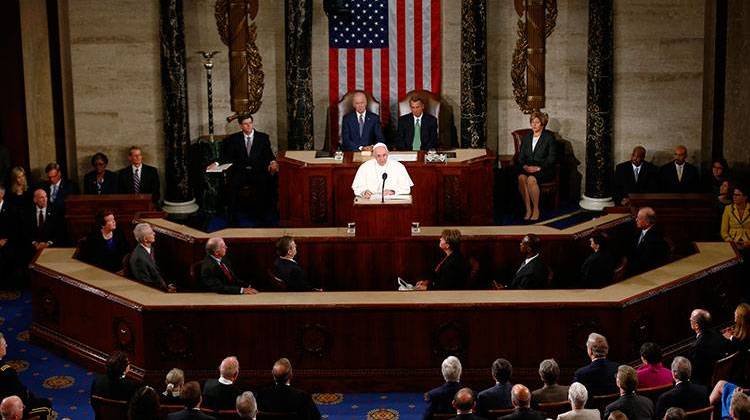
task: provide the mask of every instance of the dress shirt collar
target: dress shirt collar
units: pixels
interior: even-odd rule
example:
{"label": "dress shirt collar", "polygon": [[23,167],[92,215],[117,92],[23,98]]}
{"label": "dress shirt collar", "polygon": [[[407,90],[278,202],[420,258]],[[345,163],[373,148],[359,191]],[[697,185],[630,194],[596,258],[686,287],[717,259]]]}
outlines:
{"label": "dress shirt collar", "polygon": [[248,137],[251,140],[253,140],[254,136],[254,128],[249,134],[242,132],[243,134],[243,138],[247,139]]}
{"label": "dress shirt collar", "polygon": [[284,256],[279,258],[290,261],[296,264],[296,262],[293,258],[289,258],[289,257]]}
{"label": "dress shirt collar", "polygon": [[0,200],[0,210],[1,212],[4,204],[4,200]]}
{"label": "dress shirt collar", "polygon": [[151,254],[152,250],[152,248],[150,247],[145,246],[144,244],[140,243],[139,245],[143,247],[147,252],[149,254]]}
{"label": "dress shirt collar", "polygon": [[524,265],[526,265],[531,261],[539,256],[539,253],[537,253],[537,254],[533,256],[526,259],[525,260]]}
{"label": "dress shirt collar", "polygon": [[641,167],[642,169],[643,164],[642,162],[640,166],[637,166],[631,162],[631,165],[634,171],[640,171]]}
{"label": "dress shirt collar", "polygon": [[423,112],[420,116],[416,116],[412,114],[413,116],[414,122],[415,124],[419,123],[421,126],[421,120],[424,115],[424,113]]}
{"label": "dress shirt collar", "polygon": [[684,161],[682,164],[679,164],[675,161],[674,163],[677,168],[681,168],[684,167],[685,163]]}
{"label": "dress shirt collar", "polygon": [[366,116],[366,111],[361,113],[355,111],[357,115],[358,120],[360,119],[364,120]]}
{"label": "dress shirt collar", "polygon": [[641,230],[641,235],[644,236],[648,233],[648,232],[653,226],[653,225]]}
{"label": "dress shirt collar", "polygon": [[218,380],[218,382],[224,385],[232,385],[233,383],[234,382],[223,377],[220,377]]}
{"label": "dress shirt collar", "polygon": [[37,205],[35,205],[35,211],[37,214],[41,211],[44,211],[45,215],[47,213],[46,208],[47,210],[47,207],[41,208]]}
{"label": "dress shirt collar", "polygon": [[217,264],[221,264],[222,263],[222,259],[218,258],[213,255],[210,255],[210,256]]}
{"label": "dress shirt collar", "polygon": [[142,169],[143,165],[142,164],[137,166],[135,165],[131,165],[132,171],[134,174],[138,169],[142,174]]}

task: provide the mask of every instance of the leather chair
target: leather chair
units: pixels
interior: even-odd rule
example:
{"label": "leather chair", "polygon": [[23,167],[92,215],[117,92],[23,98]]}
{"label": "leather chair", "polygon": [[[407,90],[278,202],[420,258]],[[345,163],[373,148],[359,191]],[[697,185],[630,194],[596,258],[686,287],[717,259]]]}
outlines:
{"label": "leather chair", "polygon": [[[540,192],[540,199],[544,196],[550,196],[553,204],[553,209],[559,208],[560,198],[560,163],[555,164],[553,179],[548,182],[539,184]],[[531,133],[532,129],[520,129],[511,132],[514,144],[514,154],[513,161],[515,165],[518,165],[518,155],[522,139]],[[558,138],[555,132],[551,132],[554,138]]]}
{"label": "leather chair", "polygon": [[[333,132],[332,128],[329,134],[331,151],[334,151],[340,143],[343,117],[354,110],[352,103],[353,96],[358,91],[350,91],[343,96],[338,103],[334,111],[338,114],[335,116],[337,121],[336,132]],[[380,115],[380,105],[369,92],[365,92],[367,99],[367,110],[377,115]]]}
{"label": "leather chair", "polygon": [[714,411],[714,406],[707,406],[707,407],[696,410],[686,412],[684,418],[691,420],[711,420],[713,411]]}
{"label": "leather chair", "polygon": [[674,386],[671,383],[667,384],[658,386],[645,388],[640,388],[636,390],[638,394],[651,399],[655,404],[660,396],[664,393],[672,389]]}
{"label": "leather chair", "polygon": [[286,283],[275,275],[272,269],[268,269],[267,274],[269,285],[272,291],[277,291],[282,292],[287,290],[287,286]]}

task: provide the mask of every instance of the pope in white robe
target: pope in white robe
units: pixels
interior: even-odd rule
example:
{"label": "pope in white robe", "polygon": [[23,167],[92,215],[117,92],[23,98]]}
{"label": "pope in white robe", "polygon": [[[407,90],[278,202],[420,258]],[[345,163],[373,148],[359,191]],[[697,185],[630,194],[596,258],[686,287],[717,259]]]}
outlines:
{"label": "pope in white robe", "polygon": [[380,194],[383,184],[383,174],[386,173],[387,177],[385,181],[384,195],[406,195],[410,194],[410,189],[414,185],[403,164],[395,160],[389,159],[389,153],[386,145],[382,143],[378,143],[373,146],[373,152],[374,158],[360,165],[354,179],[352,186],[354,194],[368,199],[374,194]]}

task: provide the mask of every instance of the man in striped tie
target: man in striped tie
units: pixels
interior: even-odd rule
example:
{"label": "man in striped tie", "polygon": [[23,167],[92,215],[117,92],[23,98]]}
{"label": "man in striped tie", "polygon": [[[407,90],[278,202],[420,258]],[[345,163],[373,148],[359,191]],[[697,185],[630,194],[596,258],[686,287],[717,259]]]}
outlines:
{"label": "man in striped tie", "polygon": [[411,112],[400,117],[398,121],[397,136],[395,140],[394,147],[398,150],[424,150],[437,149],[438,146],[437,119],[433,116],[424,112],[425,106],[424,98],[414,95],[409,101]]}
{"label": "man in striped tie", "polygon": [[213,237],[208,240],[206,244],[206,255],[200,266],[200,284],[203,290],[223,294],[255,294],[259,292],[246,283],[239,279],[231,267],[231,264],[226,257],[227,250],[228,248],[223,239],[219,237]]}
{"label": "man in striped tie", "polygon": [[160,184],[158,172],[156,168],[143,163],[143,157],[141,148],[137,146],[131,146],[129,150],[128,158],[130,165],[122,169],[118,173],[118,192],[126,194],[151,194],[154,202],[158,204],[160,197]]}

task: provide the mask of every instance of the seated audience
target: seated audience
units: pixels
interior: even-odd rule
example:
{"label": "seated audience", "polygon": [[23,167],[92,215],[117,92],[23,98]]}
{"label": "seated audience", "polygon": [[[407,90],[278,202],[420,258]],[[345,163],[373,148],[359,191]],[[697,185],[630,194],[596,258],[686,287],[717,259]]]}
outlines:
{"label": "seated audience", "polygon": [[741,251],[750,245],[750,210],[747,205],[747,187],[738,184],[734,187],[732,204],[725,207],[722,217],[721,230],[721,235],[724,241],[734,243]]}
{"label": "seated audience", "polygon": [[615,380],[615,375],[619,366],[614,362],[607,360],[607,356],[609,348],[608,343],[605,337],[596,333],[591,333],[588,337],[586,344],[587,354],[591,360],[590,364],[579,369],[575,372],[573,382],[579,382],[585,386],[590,396],[596,396],[616,393],[618,389]]}
{"label": "seated audience", "polygon": [[50,206],[59,213],[64,215],[65,211],[65,207],[64,203],[67,196],[78,194],[78,185],[67,179],[63,179],[62,169],[58,163],[52,162],[45,167],[45,173],[48,179],[41,183],[39,187],[45,190],[47,194]]}
{"label": "seated audience", "polygon": [[659,185],[659,179],[658,168],[649,162],[645,161],[646,151],[644,147],[639,145],[634,148],[632,152],[630,161],[620,163],[616,165],[613,180],[613,197],[616,205],[629,206],[630,202],[629,198],[629,194],[634,193],[650,193],[657,192]]}
{"label": "seated audience", "polygon": [[744,302],[739,304],[735,310],[734,317],[735,326],[730,330],[726,331],[724,336],[730,341],[729,352],[730,353],[737,351],[745,351],[750,350],[750,305]]}
{"label": "seated audience", "polygon": [[176,292],[176,287],[172,284],[167,284],[163,278],[155,261],[153,245],[155,241],[155,233],[150,225],[146,223],[139,223],[134,229],[134,236],[137,244],[130,255],[129,263],[130,273],[134,279],[144,284],[161,290],[167,292]]}
{"label": "seated audience", "polygon": [[720,216],[723,215],[724,208],[728,205],[732,204],[733,200],[733,196],[734,186],[730,180],[724,180],[720,186],[717,196],[717,201],[716,206],[721,209]]}
{"label": "seated audience", "polygon": [[520,267],[516,272],[513,278],[507,288],[512,289],[543,289],[547,283],[549,275],[549,271],[547,267],[540,258],[541,244],[540,238],[534,234],[527,234],[522,240],[520,244],[520,252],[524,260]]}
{"label": "seated audience", "polygon": [[379,116],[367,110],[367,98],[365,93],[361,91],[357,91],[352,97],[352,105],[354,110],[343,117],[341,131],[341,150],[347,151],[371,150],[372,145],[378,143],[384,143],[380,120]]}
{"label": "seated audience", "polygon": [[[207,408],[215,410],[234,410],[236,407],[236,397],[242,393],[235,383],[239,375],[239,363],[237,357],[231,356],[224,359],[221,363],[219,368],[220,376],[218,379],[210,379],[205,382],[203,392],[203,405]],[[184,401],[189,397],[185,395],[187,383],[181,394]]]}
{"label": "seated audience", "polygon": [[725,338],[711,327],[712,318],[709,312],[703,309],[694,309],[690,316],[690,326],[696,335],[696,340],[689,354],[688,358],[691,362],[692,366],[692,382],[703,385],[709,385],[715,361],[719,360],[727,355],[729,343]]}
{"label": "seated audience", "polygon": [[257,413],[257,407],[256,400],[252,392],[246,391],[237,397],[236,402],[236,410],[238,415],[240,419],[248,419],[255,420]]}
{"label": "seated audience", "polygon": [[624,413],[629,420],[651,420],[654,414],[654,405],[650,398],[635,394],[638,387],[637,373],[633,367],[626,365],[619,365],[616,376],[616,383],[620,393],[620,398],[607,406],[604,413],[604,417],[608,417],[613,411],[620,411]]}
{"label": "seated audience", "polygon": [[600,288],[609,285],[612,281],[616,264],[615,257],[611,254],[606,237],[601,233],[594,233],[590,239],[590,248],[594,251],[583,263],[581,269],[581,278],[580,280],[582,288]]}
{"label": "seated audience", "polygon": [[532,406],[536,407],[539,403],[548,403],[565,401],[567,399],[569,387],[557,384],[560,373],[560,369],[557,363],[554,359],[544,359],[539,366],[539,374],[544,386],[532,392]]}
{"label": "seated audience", "polygon": [[129,403],[128,410],[128,420],[160,420],[160,401],[158,393],[151,386],[144,386],[135,391],[135,392]]}
{"label": "seated audience", "polygon": [[96,376],[92,384],[91,390],[91,394],[108,399],[124,401],[130,401],[137,387],[135,383],[131,382],[126,376],[129,371],[129,362],[128,357],[124,352],[116,351],[111,354],[106,363],[106,370],[105,374],[100,374]]}
{"label": "seated audience", "polygon": [[699,173],[697,167],[687,162],[687,156],[688,152],[685,146],[680,145],[675,148],[673,161],[662,166],[659,174],[662,193],[692,193],[699,192],[700,186]]}
{"label": "seated audience", "polygon": [[644,207],[639,209],[635,221],[637,232],[636,236],[633,240],[628,258],[627,271],[629,275],[633,276],[656,268],[668,262],[670,254],[669,246],[664,239],[658,226],[656,226],[656,213],[651,207]]}
{"label": "seated audience", "polygon": [[292,237],[288,236],[284,236],[276,242],[277,259],[274,264],[274,274],[284,282],[288,291],[294,291],[298,292],[315,290],[308,282],[306,273],[294,259],[297,253],[297,248],[296,243]]}
{"label": "seated audience", "polygon": [[720,193],[720,189],[722,184],[730,179],[730,170],[727,161],[723,158],[717,158],[712,160],[711,168],[711,172],[709,176],[704,177],[704,183],[703,191],[708,192],[717,197]]}
{"label": "seated audience", "polygon": [[495,381],[495,385],[480,392],[477,397],[479,412],[482,417],[490,417],[489,410],[512,408],[511,395],[512,384],[510,381],[512,374],[512,365],[507,359],[499,358],[494,361],[491,368],[492,377]]}
{"label": "seated audience", "polygon": [[571,411],[558,415],[557,420],[600,420],[600,413],[598,409],[588,409],[584,408],[588,399],[588,393],[585,386],[578,382],[575,382],[570,385],[568,392],[568,399],[571,404]]}
{"label": "seated audience", "polygon": [[162,404],[171,405],[182,405],[183,403],[181,396],[181,391],[185,381],[184,373],[181,369],[173,368],[167,374],[165,380],[166,387],[160,398]]}
{"label": "seated audience", "polygon": [[295,418],[301,420],[320,420],[321,416],[319,410],[309,394],[290,385],[292,377],[292,367],[290,361],[284,357],[275,362],[272,370],[272,374],[274,383],[271,387],[261,389],[258,393],[257,399],[258,409],[265,412],[280,412],[295,413]]}
{"label": "seated audience", "polygon": [[36,397],[27,387],[22,384],[15,369],[9,364],[2,362],[7,353],[7,342],[3,334],[0,333],[0,368],[0,399],[12,396],[16,396],[20,398],[27,409],[27,411],[42,407],[51,407],[51,403],[48,399]]}
{"label": "seated audience", "polygon": [[118,191],[118,179],[117,174],[107,169],[108,159],[106,155],[98,151],[91,159],[91,166],[94,168],[84,176],[83,184],[84,194],[93,195],[116,194]]}
{"label": "seated audience", "polygon": [[747,394],[740,392],[734,392],[731,398],[730,405],[730,415],[732,419],[737,420],[746,420],[750,419],[750,398]]}
{"label": "seated audience", "polygon": [[671,371],[663,366],[662,361],[663,357],[661,348],[657,344],[650,342],[645,342],[640,349],[641,360],[644,364],[637,371],[639,384],[641,388],[649,388],[653,387],[671,385],[673,379]]}
{"label": "seated audience", "polygon": [[466,284],[468,271],[466,263],[460,251],[460,244],[461,234],[459,230],[455,229],[445,229],[442,232],[439,242],[439,246],[444,255],[441,260],[434,269],[432,280],[422,280],[417,283],[416,288],[420,290],[457,290],[465,288]]}
{"label": "seated audience", "polygon": [[129,150],[128,158],[130,165],[122,169],[118,173],[118,184],[117,191],[122,194],[151,194],[154,203],[158,203],[160,198],[160,182],[157,168],[144,164],[141,148],[137,146],[131,146]]}
{"label": "seated audience", "polygon": [[475,415],[474,411],[476,407],[476,403],[474,393],[470,388],[461,388],[455,395],[452,403],[457,415],[454,419],[457,420],[484,420],[484,418]]}
{"label": "seated audience", "polygon": [[32,202],[31,191],[29,190],[28,181],[26,176],[26,172],[22,167],[16,166],[11,169],[9,177],[8,191],[6,199],[12,208],[19,210],[25,209]]}
{"label": "seated audience", "polygon": [[500,417],[501,420],[542,420],[546,417],[540,413],[530,408],[530,400],[531,396],[528,388],[521,384],[517,384],[512,387],[511,394],[511,399],[514,409],[513,413]]}
{"label": "seated audience", "polygon": [[22,219],[21,233],[23,248],[21,251],[24,255],[23,262],[26,263],[38,252],[50,246],[59,245],[63,245],[64,237],[64,221],[60,216],[52,207],[48,205],[47,194],[43,189],[38,189],[34,191],[33,200],[34,205],[30,208],[25,209],[21,215]]}
{"label": "seated audience", "polygon": [[664,393],[658,398],[656,406],[656,418],[659,419],[665,415],[667,409],[671,407],[678,407],[687,412],[703,408],[709,405],[709,395],[706,386],[694,384],[690,381],[692,370],[690,361],[686,358],[681,356],[674,357],[671,367],[671,371],[675,382],[674,388]]}
{"label": "seated audience", "polygon": [[48,407],[39,407],[31,409],[27,408],[19,397],[14,395],[2,399],[0,406],[0,417],[4,420],[20,420],[24,419],[35,420],[52,420],[57,419],[57,413]]}
{"label": "seated audience", "polygon": [[731,418],[730,409],[731,400],[734,394],[744,394],[748,392],[748,390],[742,388],[731,382],[724,380],[719,380],[714,387],[709,397],[709,403],[713,406],[719,406],[721,410],[721,419]]}
{"label": "seated audience", "polygon": [[205,243],[206,255],[200,267],[200,282],[203,290],[223,294],[255,294],[259,293],[248,284],[237,276],[232,269],[229,261],[226,257],[227,247],[223,239],[218,237],[212,237]]}
{"label": "seated audience", "polygon": [[525,206],[525,213],[524,220],[534,222],[539,220],[540,214],[539,204],[540,196],[540,189],[539,184],[548,182],[554,178],[557,160],[557,142],[551,132],[545,129],[549,119],[546,113],[535,111],[530,115],[531,133],[522,139],[517,152],[518,178],[519,190]]}
{"label": "seated audience", "polygon": [[411,113],[400,116],[397,123],[397,129],[396,138],[393,145],[396,150],[424,150],[437,149],[439,145],[438,132],[438,122],[436,117],[424,112],[425,102],[421,97],[417,95],[410,97],[409,102]]}
{"label": "seated audience", "polygon": [[663,420],[684,420],[686,416],[686,414],[684,410],[680,408],[676,407],[670,407],[665,413],[662,419]]}
{"label": "seated audience", "polygon": [[117,227],[115,216],[113,210],[103,210],[98,212],[95,218],[97,228],[88,235],[80,250],[79,258],[83,261],[111,272],[116,272],[122,269],[123,259],[128,252],[128,244],[124,234]]}
{"label": "seated audience", "polygon": [[423,415],[423,420],[431,420],[433,414],[451,413],[455,410],[452,407],[453,398],[456,392],[463,387],[460,381],[462,369],[459,359],[454,356],[449,356],[442,362],[441,369],[445,383],[442,385],[429,391],[425,395],[425,399],[427,407]]}
{"label": "seated audience", "polygon": [[[167,420],[213,420],[215,418],[200,411],[201,404],[203,400],[201,396],[201,391],[199,383],[195,381],[190,381],[185,384],[183,388],[182,397],[185,407],[185,409],[177,412],[171,413],[167,416]],[[232,397],[232,405],[231,410],[234,410],[234,397]],[[223,410],[227,408],[220,408]]]}

